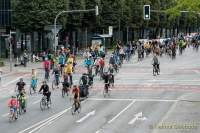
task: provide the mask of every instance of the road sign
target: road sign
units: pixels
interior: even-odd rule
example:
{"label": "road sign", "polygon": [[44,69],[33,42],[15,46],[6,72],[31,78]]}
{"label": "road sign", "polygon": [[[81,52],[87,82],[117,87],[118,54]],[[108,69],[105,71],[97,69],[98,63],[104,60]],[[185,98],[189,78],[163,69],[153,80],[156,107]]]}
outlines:
{"label": "road sign", "polygon": [[144,5],[144,10],[143,8],[144,16],[144,20],[150,20],[150,5]]}

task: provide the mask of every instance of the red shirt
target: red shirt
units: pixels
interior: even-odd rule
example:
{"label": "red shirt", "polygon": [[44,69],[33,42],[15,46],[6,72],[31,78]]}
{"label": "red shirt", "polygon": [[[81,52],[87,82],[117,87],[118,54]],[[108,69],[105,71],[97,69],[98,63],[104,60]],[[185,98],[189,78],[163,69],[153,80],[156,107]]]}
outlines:
{"label": "red shirt", "polygon": [[105,62],[103,58],[102,57],[99,61],[100,66],[104,66],[105,64]]}
{"label": "red shirt", "polygon": [[51,70],[50,69],[50,61],[46,60],[43,62],[43,64],[45,69]]}
{"label": "red shirt", "polygon": [[8,103],[8,106],[11,107],[13,106],[18,108],[19,107],[19,103],[17,99],[10,99]]}
{"label": "red shirt", "polygon": [[76,96],[77,95],[81,92],[80,91],[79,87],[75,88],[72,90],[72,94],[73,92]]}

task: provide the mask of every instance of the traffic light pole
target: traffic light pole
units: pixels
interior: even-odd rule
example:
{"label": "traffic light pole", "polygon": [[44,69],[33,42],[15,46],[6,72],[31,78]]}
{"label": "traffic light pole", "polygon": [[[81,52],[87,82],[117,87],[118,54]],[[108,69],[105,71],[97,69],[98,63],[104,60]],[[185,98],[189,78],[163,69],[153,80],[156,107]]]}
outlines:
{"label": "traffic light pole", "polygon": [[81,10],[77,10],[63,11],[59,12],[56,16],[54,20],[54,49],[56,53],[57,49],[57,44],[58,46],[56,36],[57,32],[56,34],[56,29],[57,27],[56,26],[58,17],[62,14],[65,13],[73,13],[88,12],[95,11],[96,13],[96,17],[99,13],[98,12],[98,6],[96,6],[95,9]]}

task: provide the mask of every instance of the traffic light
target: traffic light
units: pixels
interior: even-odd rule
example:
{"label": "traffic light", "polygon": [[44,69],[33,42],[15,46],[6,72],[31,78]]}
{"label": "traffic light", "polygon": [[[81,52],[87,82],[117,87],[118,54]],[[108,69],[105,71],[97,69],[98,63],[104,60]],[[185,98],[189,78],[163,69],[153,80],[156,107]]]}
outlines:
{"label": "traffic light", "polygon": [[144,20],[150,20],[150,5],[144,5],[144,11],[143,9],[144,13]]}

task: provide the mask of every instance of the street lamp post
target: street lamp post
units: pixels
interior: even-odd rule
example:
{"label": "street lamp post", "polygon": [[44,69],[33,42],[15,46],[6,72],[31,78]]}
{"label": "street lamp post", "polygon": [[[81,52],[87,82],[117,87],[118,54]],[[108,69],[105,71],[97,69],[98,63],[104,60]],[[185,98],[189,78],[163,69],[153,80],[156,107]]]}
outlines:
{"label": "street lamp post", "polygon": [[62,11],[57,14],[54,20],[54,49],[56,53],[57,49],[57,40],[56,36],[57,32],[56,34],[56,28],[57,20],[60,15],[64,13],[75,13],[84,12],[88,12],[95,11],[97,17],[99,15],[98,6],[95,6],[95,9],[81,10],[76,10]]}
{"label": "street lamp post", "polygon": [[12,32],[10,29],[9,37],[10,49],[9,47],[10,57],[10,73],[12,70],[12,44],[11,40],[12,38],[12,34],[16,34],[16,32]]}

